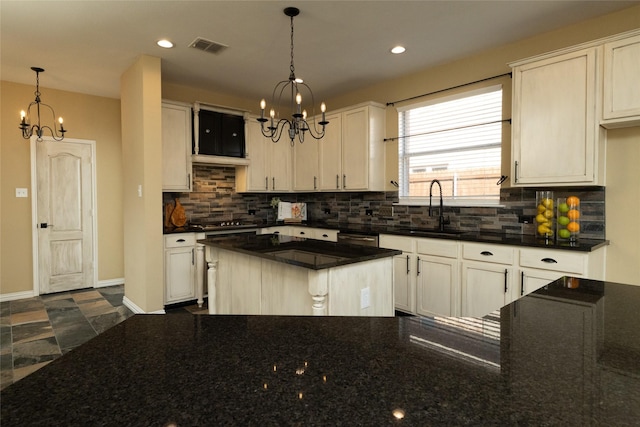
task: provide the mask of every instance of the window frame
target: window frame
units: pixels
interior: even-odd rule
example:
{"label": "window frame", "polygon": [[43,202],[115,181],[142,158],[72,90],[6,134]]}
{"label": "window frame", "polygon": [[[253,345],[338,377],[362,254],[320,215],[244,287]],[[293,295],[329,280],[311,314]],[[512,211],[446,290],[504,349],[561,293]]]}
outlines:
{"label": "window frame", "polygon": [[[407,205],[414,206],[429,205],[429,196],[413,197],[405,196],[408,192],[409,181],[404,177],[408,177],[408,173],[403,174],[403,170],[410,169],[402,166],[406,158],[403,154],[404,144],[400,129],[401,122],[400,114],[406,111],[427,106],[496,91],[501,91],[502,95],[501,106],[501,113],[500,170],[501,174],[504,154],[504,144],[509,142],[505,137],[505,131],[504,124],[509,120],[504,120],[505,108],[510,105],[505,98],[508,94],[503,83],[494,83],[473,88],[455,89],[438,92],[438,95],[416,102],[407,103],[396,107],[398,115],[398,146],[397,150],[398,158],[398,205]],[[443,203],[448,206],[495,207],[502,206],[498,197],[455,198],[444,196]],[[440,197],[437,191],[434,196]]]}

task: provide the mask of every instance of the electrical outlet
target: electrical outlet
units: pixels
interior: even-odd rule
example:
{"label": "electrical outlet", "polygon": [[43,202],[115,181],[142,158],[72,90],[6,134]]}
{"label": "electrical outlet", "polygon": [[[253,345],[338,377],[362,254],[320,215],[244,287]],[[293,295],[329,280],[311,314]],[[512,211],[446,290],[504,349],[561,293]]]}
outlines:
{"label": "electrical outlet", "polygon": [[323,210],[324,214],[331,214],[331,210],[327,208],[326,208]]}
{"label": "electrical outlet", "polygon": [[532,215],[521,215],[518,217],[518,221],[519,223],[528,224],[533,224],[534,220],[534,216]]}
{"label": "electrical outlet", "polygon": [[16,197],[20,198],[24,198],[28,197],[28,189],[26,188],[16,188]]}
{"label": "electrical outlet", "polygon": [[382,217],[392,217],[394,212],[393,211],[393,206],[381,206],[378,212],[378,215]]}
{"label": "electrical outlet", "polygon": [[249,215],[254,215],[256,214],[256,210],[254,209],[249,209],[248,212]]}
{"label": "electrical outlet", "polygon": [[373,210],[371,209],[366,209],[366,211],[365,211],[367,216],[373,216]]}
{"label": "electrical outlet", "polygon": [[370,305],[370,289],[371,288],[367,287],[361,289],[361,307],[359,308],[363,309],[368,308]]}

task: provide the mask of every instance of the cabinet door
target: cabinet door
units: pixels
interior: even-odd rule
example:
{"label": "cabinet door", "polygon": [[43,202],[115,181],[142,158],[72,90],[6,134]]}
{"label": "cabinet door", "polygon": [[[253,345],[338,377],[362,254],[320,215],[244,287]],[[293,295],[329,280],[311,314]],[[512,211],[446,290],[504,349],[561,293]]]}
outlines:
{"label": "cabinet door", "polygon": [[609,127],[636,126],[640,123],[640,84],[638,80],[640,69],[640,34],[635,36],[604,44],[604,71],[603,94],[603,119],[610,122],[605,125]]}
{"label": "cabinet door", "polygon": [[312,138],[307,138],[304,143],[296,143],[294,147],[294,158],[293,189],[296,191],[316,191],[318,184],[318,169],[319,161],[318,157],[319,149],[319,144],[323,144],[323,140],[318,141]]}
{"label": "cabinet door", "polygon": [[292,163],[293,147],[292,147],[289,139],[282,138],[278,143],[270,142],[269,150],[270,150],[268,169],[270,172],[269,183],[268,183],[270,191],[291,191],[292,169]]}
{"label": "cabinet door", "polygon": [[520,269],[519,283],[518,286],[514,286],[513,293],[513,300],[520,298],[552,282],[565,275],[573,275],[570,273],[565,273],[557,271],[550,271],[531,269]]}
{"label": "cabinet door", "polygon": [[418,314],[432,316],[436,315],[441,316],[457,316],[457,303],[458,263],[456,260],[445,258],[417,255],[416,285],[417,291],[416,311]]}
{"label": "cabinet door", "polygon": [[462,316],[469,317],[483,317],[500,308],[510,302],[511,277],[513,271],[510,267],[497,264],[480,263],[470,262],[462,262]]}
{"label": "cabinet door", "polygon": [[368,180],[369,172],[369,116],[367,107],[357,108],[343,113],[342,151],[343,179],[343,189],[348,190],[367,190],[369,186]]}
{"label": "cabinet door", "polygon": [[318,142],[319,172],[318,189],[331,191],[340,190],[342,187],[342,114],[334,114],[327,116],[327,120],[331,123],[327,125],[324,138]]}
{"label": "cabinet door", "polygon": [[416,266],[416,257],[412,253],[393,256],[393,273],[394,295],[394,303],[397,310],[409,313],[415,313],[414,303],[415,305],[415,284],[413,279],[416,273],[414,270]]}
{"label": "cabinet door", "polygon": [[597,143],[600,134],[596,116],[598,99],[597,94],[597,48],[592,48],[514,67],[514,86],[512,144],[514,185],[546,184],[597,183],[596,172]]}
{"label": "cabinet door", "polygon": [[163,191],[191,191],[191,175],[192,171],[191,156],[191,134],[192,130],[191,119],[191,110],[190,106],[167,103],[162,103],[162,142],[163,182],[162,187]]}
{"label": "cabinet door", "polygon": [[260,124],[255,118],[251,118],[247,123],[246,154],[250,163],[237,178],[245,180],[245,182],[239,182],[238,187],[245,191],[268,191],[268,185],[267,158],[267,153],[269,153],[271,141],[262,135]]}
{"label": "cabinet door", "polygon": [[195,298],[195,248],[191,246],[189,247],[183,247],[173,248],[165,250],[165,304],[173,303],[190,300]]}

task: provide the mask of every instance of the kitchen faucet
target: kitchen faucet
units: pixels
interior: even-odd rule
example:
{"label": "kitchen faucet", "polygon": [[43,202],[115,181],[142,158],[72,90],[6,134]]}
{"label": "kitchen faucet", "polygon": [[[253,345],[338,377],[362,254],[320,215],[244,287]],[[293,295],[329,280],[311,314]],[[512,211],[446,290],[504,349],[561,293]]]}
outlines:
{"label": "kitchen faucet", "polygon": [[440,191],[440,203],[439,218],[438,227],[439,231],[444,231],[444,225],[450,223],[449,218],[445,218],[443,214],[443,202],[442,189],[440,181],[436,179],[431,181],[429,195],[429,216],[432,217],[432,193],[433,185],[437,183]]}

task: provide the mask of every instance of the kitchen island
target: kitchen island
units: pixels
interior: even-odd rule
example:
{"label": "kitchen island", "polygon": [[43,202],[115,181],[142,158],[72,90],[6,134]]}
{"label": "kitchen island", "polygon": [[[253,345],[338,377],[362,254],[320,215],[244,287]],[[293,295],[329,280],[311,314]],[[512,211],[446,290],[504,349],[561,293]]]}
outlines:
{"label": "kitchen island", "polygon": [[233,316],[193,315],[189,313],[158,315],[136,315],[0,392],[2,426],[101,425],[215,426],[258,425],[298,425],[321,426],[350,425],[385,426],[464,425],[637,425],[640,416],[640,319],[636,310],[640,303],[640,287],[606,282],[561,279],[505,307],[497,314],[484,318],[393,317]]}
{"label": "kitchen island", "polygon": [[349,245],[281,235],[257,235],[244,233],[209,237],[197,242],[204,245],[207,270],[208,304],[210,314],[318,315],[343,316],[394,316],[392,257],[402,251],[372,247]]}

